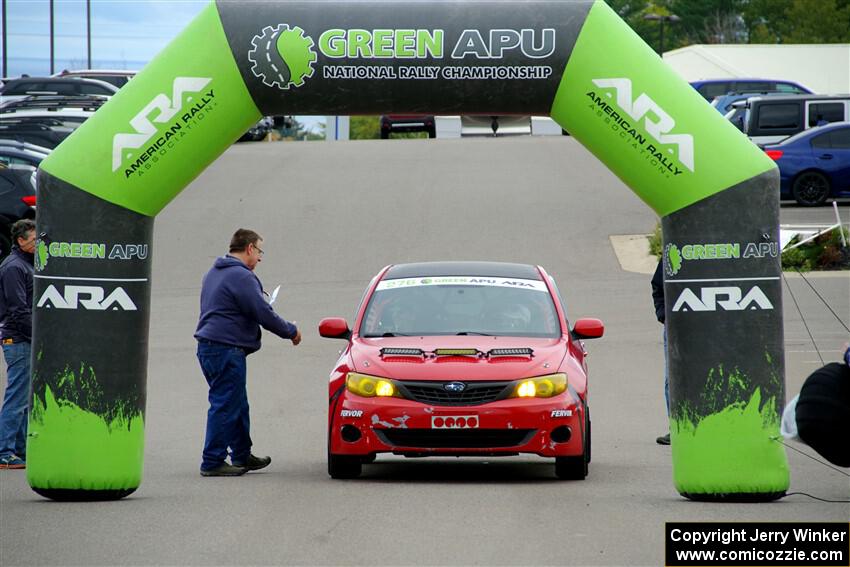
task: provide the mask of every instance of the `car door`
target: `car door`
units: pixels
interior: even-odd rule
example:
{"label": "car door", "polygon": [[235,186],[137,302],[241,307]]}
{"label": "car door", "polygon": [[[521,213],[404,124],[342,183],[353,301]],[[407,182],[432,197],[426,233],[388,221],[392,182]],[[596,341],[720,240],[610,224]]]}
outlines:
{"label": "car door", "polygon": [[811,142],[812,146],[813,156],[818,167],[829,177],[833,190],[833,194],[850,191],[850,126],[844,128],[834,129],[818,136],[813,137]]}

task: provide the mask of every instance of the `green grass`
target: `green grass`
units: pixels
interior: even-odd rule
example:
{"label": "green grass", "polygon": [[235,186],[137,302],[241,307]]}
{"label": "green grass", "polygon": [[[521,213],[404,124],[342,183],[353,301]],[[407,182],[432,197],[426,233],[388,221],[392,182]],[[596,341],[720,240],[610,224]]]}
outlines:
{"label": "green grass", "polygon": [[794,248],[789,248],[800,239],[796,236],[782,253],[782,270],[797,270],[801,271],[824,270],[845,270],[850,269],[850,248],[843,247],[840,230],[844,232],[845,239],[848,239],[848,230],[841,228],[835,228],[829,232],[821,235],[801,246]]}

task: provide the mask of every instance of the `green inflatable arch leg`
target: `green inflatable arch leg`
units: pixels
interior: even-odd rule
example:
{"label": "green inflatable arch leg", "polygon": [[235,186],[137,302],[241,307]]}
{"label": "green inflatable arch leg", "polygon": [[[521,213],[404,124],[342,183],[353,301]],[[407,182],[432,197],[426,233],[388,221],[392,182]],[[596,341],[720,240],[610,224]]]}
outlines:
{"label": "green inflatable arch leg", "polygon": [[414,112],[441,114],[549,114],[597,156],[664,219],[674,474],[677,491],[693,499],[772,499],[783,494],[789,482],[784,453],[769,439],[777,433],[783,382],[781,299],[778,252],[778,175],[773,163],[721,117],[675,74],[602,2],[564,0],[540,2],[458,2],[434,6],[407,2],[214,2],[128,85],[44,161],[40,171],[39,243],[35,287],[33,390],[28,451],[28,481],[36,492],[52,499],[106,499],[127,496],[140,485],[143,456],[153,217],[261,115]]}

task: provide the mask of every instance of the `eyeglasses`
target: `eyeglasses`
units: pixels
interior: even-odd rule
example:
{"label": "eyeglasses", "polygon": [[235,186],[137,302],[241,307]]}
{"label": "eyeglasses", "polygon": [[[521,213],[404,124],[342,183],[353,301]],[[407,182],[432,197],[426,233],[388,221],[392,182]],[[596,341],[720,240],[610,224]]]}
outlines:
{"label": "eyeglasses", "polygon": [[255,244],[252,244],[254,248],[258,251],[259,255],[262,256],[264,255],[264,251]]}

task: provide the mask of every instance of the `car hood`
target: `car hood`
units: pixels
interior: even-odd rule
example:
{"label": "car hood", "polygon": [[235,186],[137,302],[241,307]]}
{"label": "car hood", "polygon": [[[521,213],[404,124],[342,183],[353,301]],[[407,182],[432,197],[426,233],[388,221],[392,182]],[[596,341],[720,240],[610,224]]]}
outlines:
{"label": "car hood", "polygon": [[[556,373],[567,352],[567,342],[564,338],[551,339],[508,337],[446,336],[442,337],[419,337],[357,338],[353,340],[350,352],[354,369],[360,373],[403,380],[439,381],[452,380],[475,381],[508,380]],[[529,348],[533,350],[533,356],[450,356],[432,354],[437,349],[476,349],[483,353],[502,348]],[[380,354],[383,348],[403,348],[420,349],[426,352],[426,356],[393,356]]]}

